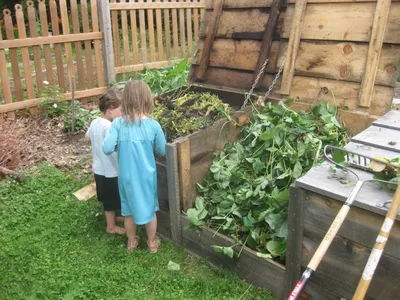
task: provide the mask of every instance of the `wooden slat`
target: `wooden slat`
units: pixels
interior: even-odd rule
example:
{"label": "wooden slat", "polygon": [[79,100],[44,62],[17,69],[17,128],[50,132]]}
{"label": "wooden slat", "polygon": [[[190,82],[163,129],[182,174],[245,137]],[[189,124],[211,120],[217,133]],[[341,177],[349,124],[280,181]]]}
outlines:
{"label": "wooden slat", "polygon": [[0,49],[12,48],[31,47],[29,46],[46,45],[68,43],[79,41],[84,41],[99,40],[103,39],[104,36],[102,32],[90,32],[92,33],[69,34],[52,36],[32,38],[25,39],[9,40],[5,40],[0,43]]}
{"label": "wooden slat", "polygon": [[293,80],[297,55],[300,43],[300,39],[303,25],[306,8],[307,4],[307,0],[300,0],[296,2],[295,7],[294,16],[292,20],[291,29],[286,56],[286,61],[285,66],[282,77],[282,82],[280,88],[280,93],[284,95],[290,95],[290,90]]}
{"label": "wooden slat", "polygon": [[[6,104],[9,104],[13,102],[12,97],[10,83],[7,67],[7,62],[4,49],[0,49],[0,65],[4,67],[0,67],[0,77],[2,85],[2,92],[4,100]],[[11,120],[15,120],[15,116],[14,112],[9,112],[7,117]],[[3,39],[2,34],[2,27],[0,23],[0,41]],[[0,120],[2,119],[2,115],[0,115]]]}
{"label": "wooden slat", "polygon": [[[13,75],[13,79],[16,101],[24,101],[23,89],[22,87],[20,71],[18,58],[18,54],[16,49],[9,49],[9,55],[11,62],[11,66]],[[6,32],[6,36],[8,40],[15,40],[14,34],[14,30],[11,15],[11,11],[7,9],[3,10],[5,30]]]}
{"label": "wooden slat", "polygon": [[162,20],[161,9],[156,9],[156,13],[157,35],[157,40],[158,56],[158,60],[164,61],[163,60],[165,59],[164,56],[163,34]]}
{"label": "wooden slat", "polygon": [[[179,8],[179,13],[180,39],[181,53],[181,57],[184,58],[187,56],[186,45],[185,25],[185,10],[181,8],[180,10]],[[183,2],[185,0],[180,0],[180,2]]]}
{"label": "wooden slat", "polygon": [[[142,63],[146,63],[148,62],[147,53],[147,45],[146,34],[145,15],[145,11],[142,9],[139,10],[140,30],[141,49],[142,51]],[[139,3],[141,3],[144,1],[142,0],[138,0]]]}
{"label": "wooden slat", "polygon": [[[78,86],[80,90],[84,90],[85,88],[85,75],[84,71],[83,62],[82,49],[81,42],[75,42],[75,61],[77,66],[78,76]],[[80,28],[79,13],[78,9],[77,2],[76,0],[70,0],[71,7],[71,11],[70,11],[72,18],[73,30],[74,34],[80,34]]]}
{"label": "wooden slat", "polygon": [[[179,47],[178,28],[178,24],[177,9],[172,9],[172,19],[173,37],[174,56],[175,58],[179,58]],[[177,0],[170,0],[173,2],[177,2]]]}
{"label": "wooden slat", "polygon": [[[133,60],[134,64],[138,64],[140,63],[139,44],[137,30],[137,23],[136,12],[135,10],[131,10],[130,13],[131,28],[132,34],[132,42],[133,56]],[[131,0],[129,1],[133,2],[136,0]]]}
{"label": "wooden slat", "polygon": [[[34,58],[35,72],[36,81],[39,93],[40,92],[42,92],[44,88],[44,84],[43,82],[44,80],[42,68],[41,55],[40,47],[37,46],[32,48]],[[27,1],[27,8],[30,32],[30,37],[38,37],[38,34],[36,22],[36,12],[33,1]]]}
{"label": "wooden slat", "polygon": [[205,9],[200,9],[200,15],[202,21],[205,13]]}
{"label": "wooden slat", "polygon": [[[111,13],[112,25],[113,35],[114,55],[115,63],[115,67],[117,67],[121,66],[121,61],[120,40],[119,31],[118,12],[116,11],[112,11]],[[110,6],[117,1],[118,0],[110,0]]]}
{"label": "wooden slat", "polygon": [[110,9],[111,11],[116,10],[147,9],[161,9],[182,8],[205,8],[206,6],[205,2],[197,3],[184,3],[162,2],[158,2],[152,3],[151,0],[146,3],[116,3],[110,4]]}
{"label": "wooden slat", "polygon": [[[192,11],[189,7],[186,11],[187,23],[187,32],[188,50],[188,57],[192,57],[193,53],[193,36],[192,29],[193,31],[192,20]],[[187,0],[185,1],[189,2],[192,0]]]}
{"label": "wooden slat", "polygon": [[[224,10],[223,14],[221,15],[219,24],[217,28],[216,37],[224,38],[243,39],[255,39],[262,40],[265,29],[269,16],[269,9],[263,8],[258,9],[228,10]],[[209,26],[212,20],[212,11],[207,11],[207,12],[202,19],[202,24],[199,34],[201,38],[206,38]],[[279,34],[281,29],[281,24],[285,19],[285,15],[283,11],[280,15],[277,28],[277,34]]]}
{"label": "wooden slat", "polygon": [[[312,3],[347,3],[364,2],[379,2],[376,0],[310,0],[307,2]],[[294,4],[296,0],[287,0],[287,3],[292,4]],[[392,2],[400,1],[400,0],[392,0]]]}
{"label": "wooden slat", "polygon": [[[153,9],[149,9],[147,10],[148,26],[149,40],[150,56],[150,60],[151,62],[155,62],[156,60],[155,41],[154,24]],[[152,0],[147,0],[148,2],[152,2]]]}
{"label": "wooden slat", "polygon": [[[246,247],[244,247],[239,260],[232,259],[225,255],[214,251],[211,246],[215,245],[224,246],[232,246],[235,241],[213,230],[206,227],[202,227],[200,233],[190,229],[183,229],[184,246],[197,255],[206,258],[214,264],[232,270],[241,278],[257,286],[263,287],[271,291],[278,299],[282,299],[283,285],[285,267],[270,259],[264,259],[257,256],[256,252]],[[182,228],[185,228],[189,223],[186,217],[182,216]]]}
{"label": "wooden slat", "polygon": [[178,154],[179,179],[180,195],[181,205],[181,209],[186,212],[188,209],[193,207],[193,203],[191,203],[193,196],[191,170],[190,139],[186,139],[181,141],[177,144]]}
{"label": "wooden slat", "polygon": [[180,205],[179,182],[178,163],[177,146],[173,144],[167,144],[166,148],[167,164],[167,172],[169,204],[170,215],[171,229],[171,237],[174,242],[179,245],[182,245],[182,229],[180,216],[181,210]]}
{"label": "wooden slat", "polygon": [[[193,14],[194,16],[194,38],[196,42],[198,41],[199,37],[199,9],[195,8],[194,10],[193,8],[194,14]],[[196,0],[198,1],[200,0]]]}
{"label": "wooden slat", "polygon": [[[0,113],[4,113],[17,110],[30,108],[32,107],[36,107],[42,104],[43,98],[38,98],[40,99],[35,99],[22,101],[20,102],[16,102],[9,104],[0,105]],[[75,100],[96,96],[100,95],[107,91],[108,87],[101,87],[99,88],[89,89],[82,91],[77,91],[75,94]],[[64,93],[62,99],[65,100],[71,100],[73,94],[69,93]]]}
{"label": "wooden slat", "polygon": [[383,44],[383,41],[386,29],[391,2],[391,0],[382,0],[377,2],[371,36],[368,53],[365,66],[365,71],[362,82],[361,87],[360,94],[359,105],[363,107],[368,107],[370,106],[376,77],[381,53]]}
{"label": "wooden slat", "polygon": [[386,150],[395,152],[400,153],[400,132],[399,130],[384,128],[376,126],[372,126],[366,130],[358,135],[352,138],[352,141],[355,142],[370,146],[372,146]]}
{"label": "wooden slat", "polygon": [[378,120],[373,123],[373,125],[386,128],[398,130],[400,131],[400,111],[398,111],[392,110],[383,116]]}
{"label": "wooden slat", "polygon": [[[130,39],[129,37],[128,26],[127,11],[123,10],[122,12],[121,10],[121,22],[122,26],[123,42],[124,65],[129,65],[132,63],[130,55],[130,49],[129,45]],[[120,0],[120,3],[125,3],[125,0]]]}
{"label": "wooden slat", "polygon": [[[327,101],[332,105],[336,105],[344,109],[351,111],[360,109],[357,104],[360,86],[358,83],[308,77],[304,76],[295,76],[293,82],[292,88],[289,97],[295,99],[299,96],[299,101],[311,105],[315,105],[322,101]],[[207,71],[207,77],[204,83],[219,87],[231,88],[239,90],[243,92],[250,90],[252,83],[252,73],[250,72],[209,67]],[[387,87],[377,86],[374,93],[373,105],[366,111],[373,115],[384,115],[390,106],[393,93],[393,88]],[[260,87],[260,93],[266,91],[271,83],[274,76],[267,73]],[[320,98],[316,100],[316,96],[322,89],[327,92],[321,93]],[[280,95],[273,91],[271,96],[281,98]],[[193,66],[193,73],[198,71],[198,66]],[[190,81],[195,82],[192,74]],[[279,87],[280,80],[276,83]]]}
{"label": "wooden slat", "polygon": [[[50,84],[54,84],[54,81],[53,68],[51,50],[49,45],[44,45],[44,53],[46,70],[47,80]],[[44,0],[40,0],[39,3],[39,10],[40,20],[42,35],[44,37],[49,37],[47,12]],[[51,7],[51,3],[50,1],[50,5]]]}
{"label": "wooden slat", "polygon": [[[65,51],[67,63],[68,78],[69,86],[70,91],[72,88],[72,78],[75,74],[74,70],[74,66],[72,54],[72,47],[70,43],[65,43]],[[62,24],[63,34],[70,34],[69,22],[68,15],[68,11],[67,7],[66,0],[60,0],[60,12]]]}
{"label": "wooden slat", "polygon": [[[234,9],[245,8],[261,8],[270,7],[273,1],[274,0],[225,0],[223,7],[226,8]],[[213,1],[206,1],[206,9],[212,9],[213,7]]]}
{"label": "wooden slat", "polygon": [[142,64],[138,64],[127,66],[116,67],[115,70],[116,74],[125,73],[135,71],[141,71],[147,69],[155,69],[164,67],[168,66],[172,66],[181,61],[181,59],[177,59],[179,60],[172,60],[156,62]]}
{"label": "wooden slat", "polygon": [[[102,88],[105,84],[104,75],[105,74],[101,71],[103,67],[102,62],[101,44],[99,40],[95,40],[94,42],[95,54],[96,67],[98,78],[98,86]],[[93,32],[99,32],[98,12],[97,7],[97,1],[95,0],[91,0],[91,4],[92,24]]]}
{"label": "wooden slat", "polygon": [[264,76],[265,72],[260,73],[265,62],[267,58],[269,58],[273,40],[273,35],[275,31],[280,12],[281,6],[283,0],[274,0],[271,7],[271,11],[269,15],[268,20],[264,34],[263,40],[257,62],[253,78],[254,83],[260,75],[258,83],[256,87],[261,83]]}
{"label": "wooden slat", "polygon": [[[364,3],[361,2],[357,3],[332,3],[328,5],[312,4],[307,5],[307,9],[303,26],[304,29],[301,36],[302,39],[331,40],[369,42],[371,39],[371,27],[373,23],[373,18],[376,6],[376,2],[372,2]],[[384,43],[400,44],[400,34],[398,34],[400,9],[400,2],[393,2],[390,8],[386,31],[384,38]],[[285,21],[283,27],[282,38],[288,38],[290,34],[291,24],[293,18],[294,8],[292,4],[287,7]]]}
{"label": "wooden slat", "polygon": [[[357,82],[361,82],[362,76],[364,72],[365,60],[368,50],[368,45],[364,43],[340,43],[327,41],[315,42],[301,41],[296,61],[295,74],[319,78],[343,80]],[[261,42],[254,40],[245,40],[221,39],[217,38],[214,42],[210,59],[209,65],[215,67],[243,70],[254,71],[256,64]],[[378,69],[376,80],[376,84],[387,86],[394,87],[396,82],[397,64],[400,60],[400,45],[384,45],[380,59]],[[271,73],[276,71],[276,62],[279,58],[279,66],[282,61],[282,56],[286,52],[287,42],[283,42],[273,41],[271,51],[269,58],[270,60],[266,70]],[[198,44],[198,52],[193,63],[199,64],[204,45],[204,40],[200,40]]]}
{"label": "wooden slat", "polygon": [[[31,67],[30,68],[31,63],[29,55],[29,51],[28,48],[22,48],[21,51],[24,70],[26,89],[27,89],[28,99],[34,99],[35,97],[34,86]],[[19,39],[25,39],[27,38],[26,34],[24,14],[23,15],[22,5],[18,4],[15,7],[16,18],[17,22],[18,32]],[[37,114],[37,109],[33,108],[30,110],[32,114]]]}
{"label": "wooden slat", "polygon": [[212,46],[214,42],[215,36],[216,38],[217,29],[222,12],[222,8],[225,0],[216,0],[211,21],[208,27],[207,36],[204,43],[204,47],[205,51],[203,51],[200,61],[199,69],[197,73],[197,77],[199,80],[203,80],[205,76],[210,57]]}
{"label": "wooden slat", "polygon": [[[85,41],[85,57],[87,72],[88,85],[89,89],[93,88],[94,86],[94,72],[93,65],[92,50],[91,41]],[[82,18],[83,32],[85,33],[89,33],[90,29],[88,13],[88,7],[87,0],[81,0],[81,8]]]}
{"label": "wooden slat", "polygon": [[[64,69],[62,46],[56,43],[54,46],[56,65],[57,71],[58,83],[61,88],[63,92],[66,92]],[[65,35],[60,36],[59,27],[59,17],[57,9],[57,5],[55,0],[50,0],[49,4],[50,8],[51,21],[52,27],[52,36],[47,38],[55,39],[59,38],[60,42],[64,40]]]}
{"label": "wooden slat", "polygon": [[170,17],[170,10],[168,9],[166,9],[163,11],[164,15],[164,29],[166,45],[166,57],[167,59],[171,59],[172,55],[171,54],[171,36]]}

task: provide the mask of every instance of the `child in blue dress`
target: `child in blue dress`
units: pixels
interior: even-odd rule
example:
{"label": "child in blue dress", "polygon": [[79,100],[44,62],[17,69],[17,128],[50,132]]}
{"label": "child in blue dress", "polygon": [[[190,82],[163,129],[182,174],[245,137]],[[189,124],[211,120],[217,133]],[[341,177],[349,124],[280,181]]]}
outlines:
{"label": "child in blue dress", "polygon": [[139,238],[136,234],[136,225],[145,225],[148,240],[147,242],[150,252],[156,253],[161,241],[156,237],[157,223],[156,213],[159,209],[157,195],[157,172],[154,152],[161,156],[166,155],[166,140],[160,124],[151,117],[154,107],[154,102],[150,88],[144,81],[136,80],[127,82],[123,93],[122,104],[122,117],[117,118],[113,121],[108,135],[103,142],[103,150],[105,154],[111,154],[118,148],[118,157],[119,177],[118,181],[121,200],[121,213],[125,218],[125,228],[128,239],[127,249],[129,253],[138,247]]}

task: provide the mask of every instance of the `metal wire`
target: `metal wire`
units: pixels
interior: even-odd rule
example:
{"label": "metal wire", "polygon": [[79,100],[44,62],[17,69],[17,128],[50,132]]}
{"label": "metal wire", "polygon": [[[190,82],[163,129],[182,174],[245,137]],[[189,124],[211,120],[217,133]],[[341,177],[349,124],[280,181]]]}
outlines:
{"label": "metal wire", "polygon": [[242,109],[243,109],[247,106],[248,102],[256,87],[259,81],[261,76],[264,72],[267,65],[269,61],[269,59],[267,58],[262,66],[262,67],[253,84],[251,89],[247,95],[243,104],[241,108]]}

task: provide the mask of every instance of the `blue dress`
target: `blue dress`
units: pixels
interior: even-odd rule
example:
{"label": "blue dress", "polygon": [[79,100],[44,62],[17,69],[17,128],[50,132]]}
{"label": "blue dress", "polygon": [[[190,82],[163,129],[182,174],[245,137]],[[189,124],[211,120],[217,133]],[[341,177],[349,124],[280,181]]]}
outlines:
{"label": "blue dress", "polygon": [[108,134],[103,143],[103,150],[105,154],[111,154],[118,148],[118,167],[119,171],[118,180],[121,203],[121,214],[124,216],[133,216],[134,220],[137,225],[147,224],[153,220],[155,211],[159,211],[157,193],[157,172],[154,151],[159,155],[164,156],[166,153],[166,140],[160,124],[151,118],[138,120],[130,124],[126,122],[124,118],[120,117],[113,121]]}

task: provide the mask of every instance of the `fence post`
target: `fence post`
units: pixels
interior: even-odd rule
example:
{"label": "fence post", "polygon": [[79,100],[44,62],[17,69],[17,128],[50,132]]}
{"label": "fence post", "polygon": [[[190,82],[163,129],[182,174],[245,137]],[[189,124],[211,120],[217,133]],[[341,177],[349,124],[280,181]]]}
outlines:
{"label": "fence post", "polygon": [[116,79],[115,72],[114,55],[111,23],[109,1],[107,0],[98,0],[98,7],[99,15],[100,29],[104,34],[104,38],[102,41],[102,51],[105,81],[106,85],[113,83],[115,83]]}

